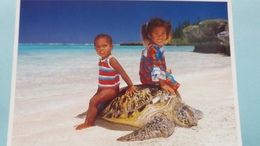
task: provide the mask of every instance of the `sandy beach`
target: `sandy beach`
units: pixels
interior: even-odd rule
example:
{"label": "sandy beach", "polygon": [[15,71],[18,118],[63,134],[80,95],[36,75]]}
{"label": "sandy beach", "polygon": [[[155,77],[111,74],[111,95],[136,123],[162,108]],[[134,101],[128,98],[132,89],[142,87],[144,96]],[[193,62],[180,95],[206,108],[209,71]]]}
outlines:
{"label": "sandy beach", "polygon": [[[135,142],[120,142],[116,141],[117,138],[129,133],[136,128],[115,124],[98,119],[95,126],[84,130],[76,131],[74,126],[82,123],[85,119],[75,118],[75,116],[83,112],[87,109],[89,100],[96,91],[97,83],[97,62],[91,62],[92,66],[87,69],[82,67],[82,73],[77,69],[78,75],[71,81],[67,74],[60,72],[55,78],[62,80],[66,80],[66,85],[51,79],[47,76],[45,79],[46,84],[53,86],[40,86],[45,89],[38,88],[33,90],[17,83],[14,113],[13,117],[12,146],[87,146],[121,145],[124,146],[136,145],[149,146],[159,145],[166,146],[235,146],[239,145],[239,140],[237,134],[237,129],[235,105],[235,98],[233,88],[231,58],[220,54],[205,54],[182,51],[172,51],[166,53],[167,66],[172,69],[174,77],[181,84],[179,91],[184,102],[193,107],[201,110],[204,114],[203,119],[199,120],[198,125],[190,128],[176,127],[174,133],[168,138],[159,138]],[[140,53],[132,54],[123,55],[114,54],[117,58],[135,84],[140,84],[138,73]],[[27,100],[21,99],[22,96],[31,96],[44,94],[45,98],[31,98]],[[86,63],[78,62],[76,58],[73,65],[76,66]],[[121,80],[121,87],[126,86],[125,82]],[[68,66],[73,66],[69,63]],[[17,79],[20,81],[18,75]]]}

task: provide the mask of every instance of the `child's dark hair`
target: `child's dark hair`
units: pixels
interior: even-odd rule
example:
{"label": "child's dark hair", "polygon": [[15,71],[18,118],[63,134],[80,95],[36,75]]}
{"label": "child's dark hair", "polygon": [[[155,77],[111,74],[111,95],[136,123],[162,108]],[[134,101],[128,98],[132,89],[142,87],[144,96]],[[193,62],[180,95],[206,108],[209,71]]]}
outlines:
{"label": "child's dark hair", "polygon": [[106,34],[100,34],[96,36],[94,40],[94,45],[96,45],[96,40],[102,38],[106,38],[109,43],[112,44],[113,42],[112,37],[110,35]]}
{"label": "child's dark hair", "polygon": [[141,33],[142,39],[144,45],[148,45],[147,44],[150,40],[148,36],[149,34],[150,36],[154,27],[158,27],[160,26],[165,27],[166,31],[166,42],[164,43],[168,43],[171,40],[172,36],[172,26],[170,22],[162,19],[160,18],[154,17],[152,18],[151,18],[149,22],[142,25],[141,29]]}

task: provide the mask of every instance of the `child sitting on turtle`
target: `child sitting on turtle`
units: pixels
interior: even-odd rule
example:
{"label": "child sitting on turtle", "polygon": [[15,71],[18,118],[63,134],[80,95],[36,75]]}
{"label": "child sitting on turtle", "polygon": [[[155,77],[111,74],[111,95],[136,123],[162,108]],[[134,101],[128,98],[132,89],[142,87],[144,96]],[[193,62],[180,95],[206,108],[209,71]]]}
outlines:
{"label": "child sitting on turtle", "polygon": [[154,17],[149,22],[142,25],[141,30],[142,40],[145,47],[145,48],[142,52],[140,63],[139,76],[140,74],[140,80],[142,84],[147,84],[160,85],[161,88],[173,94],[177,94],[180,98],[180,96],[177,90],[178,89],[180,85],[174,78],[171,74],[171,69],[166,68],[166,63],[164,53],[164,45],[170,41],[172,37],[172,26],[170,22]]}
{"label": "child sitting on turtle", "polygon": [[76,130],[79,130],[90,127],[90,126],[94,126],[94,122],[97,114],[98,112],[98,105],[105,102],[110,100],[116,97],[116,96],[119,92],[119,86],[120,82],[119,77],[120,75],[127,84],[128,85],[128,89],[126,92],[127,94],[132,95],[136,92],[136,88],[133,84],[131,80],[125,71],[115,57],[111,54],[113,47],[112,40],[111,36],[110,36],[106,34],[100,34],[95,37],[94,41],[95,49],[97,53],[101,58],[98,64],[99,68],[99,83],[97,91],[95,95],[90,99],[89,106],[86,117],[85,122],[77,126],[76,125]]}

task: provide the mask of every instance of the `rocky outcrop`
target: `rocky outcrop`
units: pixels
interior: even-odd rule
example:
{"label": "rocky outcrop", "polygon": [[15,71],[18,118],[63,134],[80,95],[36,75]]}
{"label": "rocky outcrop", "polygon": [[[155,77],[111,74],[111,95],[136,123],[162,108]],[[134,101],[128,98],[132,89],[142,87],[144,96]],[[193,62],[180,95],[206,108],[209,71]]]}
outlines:
{"label": "rocky outcrop", "polygon": [[195,25],[189,26],[183,29],[183,32],[188,41],[195,46],[194,52],[209,53],[223,53],[226,55],[230,56],[229,34],[228,27],[228,21],[223,19],[213,19],[211,20],[206,20],[199,23],[199,25]]}

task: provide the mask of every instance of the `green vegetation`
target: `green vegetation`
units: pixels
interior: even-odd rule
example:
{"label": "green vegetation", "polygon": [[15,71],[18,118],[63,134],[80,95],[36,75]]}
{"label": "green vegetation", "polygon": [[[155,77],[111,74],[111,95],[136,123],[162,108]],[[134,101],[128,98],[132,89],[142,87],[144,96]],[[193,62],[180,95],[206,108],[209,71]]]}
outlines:
{"label": "green vegetation", "polygon": [[[183,29],[186,28],[186,27],[191,25],[190,22],[189,20],[185,20],[185,21],[181,23],[182,22],[178,22],[178,26],[174,29],[172,39],[169,43],[168,45],[184,46],[191,45],[186,38],[183,33]],[[201,21],[200,17],[198,17],[196,23],[195,21],[192,25],[198,25]]]}
{"label": "green vegetation", "polygon": [[179,37],[181,38],[174,38],[166,45],[180,46],[187,46],[191,45],[184,36]]}

